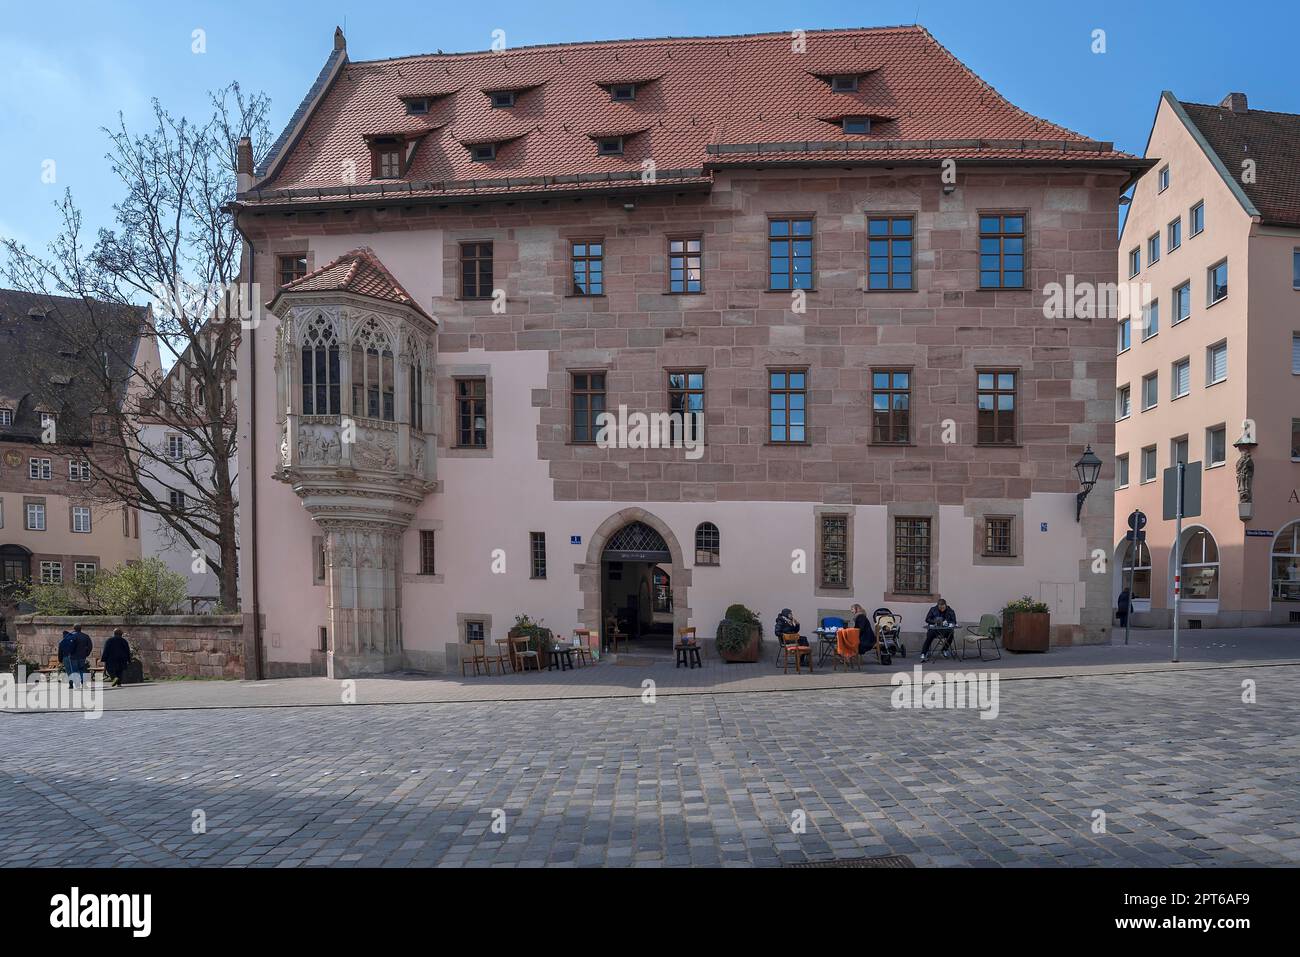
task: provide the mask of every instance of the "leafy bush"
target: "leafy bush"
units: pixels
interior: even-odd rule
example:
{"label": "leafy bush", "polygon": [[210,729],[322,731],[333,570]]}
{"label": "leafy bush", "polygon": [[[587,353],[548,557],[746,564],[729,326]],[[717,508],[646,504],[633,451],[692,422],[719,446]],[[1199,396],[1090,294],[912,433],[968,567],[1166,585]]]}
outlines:
{"label": "leafy bush", "polygon": [[752,640],[753,632],[753,624],[729,617],[724,619],[719,623],[716,638],[716,645],[718,652],[726,654],[736,654],[746,649]]}
{"label": "leafy bush", "polygon": [[32,604],[37,615],[64,616],[95,611],[98,606],[86,586],[80,585],[37,583],[23,583],[12,591],[12,601]]}
{"label": "leafy bush", "polygon": [[1036,600],[1027,595],[1010,602],[1004,607],[1002,612],[1003,616],[1019,613],[1049,613],[1049,607],[1046,603]]}
{"label": "leafy bush", "polygon": [[725,613],[725,620],[736,622],[747,625],[760,625],[760,616],[742,604],[732,604],[727,609]]}
{"label": "leafy bush", "polygon": [[115,570],[98,574],[91,589],[92,596],[102,613],[115,616],[137,616],[175,613],[187,600],[187,584],[185,576],[169,570],[164,562],[156,558],[148,558],[141,561],[120,565]]}

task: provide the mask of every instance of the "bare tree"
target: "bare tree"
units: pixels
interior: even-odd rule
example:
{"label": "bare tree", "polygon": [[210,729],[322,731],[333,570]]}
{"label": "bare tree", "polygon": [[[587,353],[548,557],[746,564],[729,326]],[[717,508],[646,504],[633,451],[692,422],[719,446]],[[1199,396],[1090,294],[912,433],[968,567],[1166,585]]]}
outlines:
{"label": "bare tree", "polygon": [[[0,241],[7,255],[3,273],[16,288],[51,298],[46,320],[77,361],[75,387],[95,393],[93,485],[103,496],[159,516],[176,539],[207,555],[207,564],[220,580],[220,601],[229,608],[237,607],[236,430],[233,389],[241,324],[259,304],[238,283],[242,245],[233,220],[222,208],[235,196],[239,140],[250,138],[256,162],[269,146],[268,100],[262,93],[247,96],[234,84],[210,95],[212,113],[201,125],[171,115],[155,99],[152,130],[133,134],[120,116],[117,128],[104,130],[111,144],[106,157],[124,192],[114,207],[114,223],[87,243],[80,213],[69,191],[58,204],[62,229],[43,256],[8,238]],[[124,330],[121,306],[148,302],[151,308],[150,335],[158,348],[138,349],[138,330]],[[85,440],[92,423],[60,423],[57,442]],[[181,440],[148,441],[138,434],[140,422],[159,424]],[[56,296],[79,300],[84,310],[60,309]],[[64,376],[35,376],[34,381],[70,387]],[[36,364],[55,361],[47,350],[21,359]]]}

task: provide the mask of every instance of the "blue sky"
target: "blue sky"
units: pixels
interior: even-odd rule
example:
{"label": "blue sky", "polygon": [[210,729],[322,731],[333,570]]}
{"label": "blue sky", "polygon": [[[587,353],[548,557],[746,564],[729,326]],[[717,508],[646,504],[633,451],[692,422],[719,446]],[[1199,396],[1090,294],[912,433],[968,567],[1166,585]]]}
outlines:
{"label": "blue sky", "polygon": [[[135,129],[147,123],[152,96],[176,113],[204,115],[207,91],[233,80],[271,95],[276,133],[282,127],[328,55],[335,24],[344,25],[351,59],[370,59],[424,52],[487,49],[494,30],[504,29],[508,45],[651,36],[747,33],[918,22],[1017,106],[1128,151],[1142,153],[1160,92],[1168,87],[1185,100],[1217,103],[1229,90],[1247,91],[1252,107],[1300,113],[1300,87],[1294,79],[1294,42],[1300,31],[1300,5],[1290,0],[1262,0],[1234,5],[1197,0],[1073,2],[1054,0],[906,0],[902,2],[708,2],[697,0],[605,4],[495,0],[491,4],[300,2],[224,0],[112,3],[101,0],[0,0],[0,233],[42,247],[58,227],[52,205],[68,186],[94,229],[109,222],[116,188],[106,165],[103,126],[113,125],[120,110]],[[1106,53],[1091,52],[1093,30],[1106,31]],[[55,160],[55,183],[42,183],[43,162]],[[196,29],[205,31],[206,53],[191,52]]]}

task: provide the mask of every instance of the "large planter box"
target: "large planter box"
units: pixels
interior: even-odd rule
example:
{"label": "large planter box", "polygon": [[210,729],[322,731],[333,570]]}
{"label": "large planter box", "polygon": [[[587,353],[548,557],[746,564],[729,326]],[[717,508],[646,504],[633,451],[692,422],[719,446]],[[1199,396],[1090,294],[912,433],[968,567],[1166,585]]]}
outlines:
{"label": "large planter box", "polygon": [[1047,652],[1050,644],[1050,613],[1018,612],[1004,616],[1002,640],[1004,650],[1012,652]]}
{"label": "large planter box", "polygon": [[753,663],[758,661],[761,641],[761,627],[757,625],[752,625],[749,644],[737,652],[725,652],[719,649],[719,655],[724,661]]}

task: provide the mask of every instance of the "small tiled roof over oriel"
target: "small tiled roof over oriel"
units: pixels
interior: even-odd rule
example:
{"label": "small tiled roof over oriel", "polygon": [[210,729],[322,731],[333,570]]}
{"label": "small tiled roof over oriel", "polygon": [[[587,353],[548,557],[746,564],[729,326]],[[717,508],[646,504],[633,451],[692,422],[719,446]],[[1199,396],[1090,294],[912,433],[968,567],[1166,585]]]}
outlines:
{"label": "small tiled roof over oriel", "polygon": [[[1192,123],[1257,210],[1264,224],[1300,227],[1300,115],[1249,108],[1245,93],[1232,93],[1219,105],[1182,102],[1181,106]],[[1252,176],[1243,176],[1247,159],[1253,161]]]}
{"label": "small tiled roof over oriel", "polygon": [[[950,157],[973,162],[1013,162],[1146,168],[1144,161],[1019,109],[984,82],[918,25],[726,37],[648,39],[530,47],[494,52],[422,55],[353,63],[332,53],[333,80],[319,83],[294,121],[298,134],[282,137],[243,204],[352,198],[371,190],[410,195],[536,191],[563,187],[593,189],[620,181],[638,181],[650,160],[659,180],[708,182],[715,170],[734,165],[932,163]],[[372,181],[369,141],[380,134],[401,136],[410,160],[401,177]],[[495,159],[475,161],[471,145],[496,143]],[[599,151],[597,139],[623,136],[622,153]],[[867,132],[845,133],[844,118],[868,118]],[[514,92],[514,105],[494,107],[491,93]],[[612,86],[633,84],[633,98],[614,99]],[[427,101],[427,111],[412,115],[406,105],[411,98]],[[835,76],[853,78],[847,91],[835,89]]]}
{"label": "small tiled roof over oriel", "polygon": [[271,305],[286,293],[319,292],[344,292],[402,305],[412,309],[431,321],[435,321],[409,294],[367,246],[347,252],[329,263],[281,287]]}

